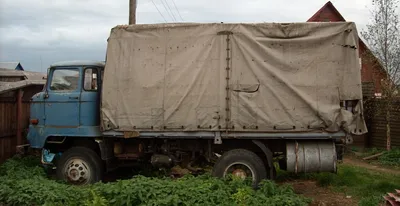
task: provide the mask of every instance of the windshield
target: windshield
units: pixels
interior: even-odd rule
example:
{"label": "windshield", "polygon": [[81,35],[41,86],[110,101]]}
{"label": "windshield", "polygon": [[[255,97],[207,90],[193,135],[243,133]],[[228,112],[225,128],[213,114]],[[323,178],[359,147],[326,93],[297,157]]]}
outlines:
{"label": "windshield", "polygon": [[79,78],[79,72],[78,68],[69,68],[67,69],[58,69],[54,70],[51,82],[50,89],[53,90],[64,90],[72,91],[77,89],[78,88]]}

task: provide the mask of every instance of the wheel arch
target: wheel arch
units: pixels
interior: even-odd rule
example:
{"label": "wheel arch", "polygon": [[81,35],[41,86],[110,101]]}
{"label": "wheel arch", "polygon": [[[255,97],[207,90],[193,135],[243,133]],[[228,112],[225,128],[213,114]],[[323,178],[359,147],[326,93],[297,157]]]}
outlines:
{"label": "wheel arch", "polygon": [[265,167],[268,173],[270,179],[274,179],[276,171],[274,166],[273,153],[269,147],[268,148],[268,143],[275,145],[277,143],[265,141],[257,140],[248,139],[250,140],[223,140],[221,145],[214,145],[215,151],[217,153],[222,152],[221,155],[226,152],[230,150],[239,149],[243,149],[248,150],[253,152],[262,159]]}
{"label": "wheel arch", "polygon": [[[273,179],[275,178],[275,168],[273,162],[273,154],[272,152],[265,144],[258,140],[252,140],[252,141],[255,145],[259,147],[264,154],[267,161],[266,169],[270,170],[269,171],[270,177],[268,178]],[[263,159],[262,157],[261,159]]]}
{"label": "wheel arch", "polygon": [[101,157],[101,153],[100,148],[98,143],[96,142],[94,137],[87,137],[67,136],[48,136],[45,141],[44,148],[50,149],[51,150],[55,152],[64,152],[69,149],[73,147],[85,147],[91,149],[95,152]]}

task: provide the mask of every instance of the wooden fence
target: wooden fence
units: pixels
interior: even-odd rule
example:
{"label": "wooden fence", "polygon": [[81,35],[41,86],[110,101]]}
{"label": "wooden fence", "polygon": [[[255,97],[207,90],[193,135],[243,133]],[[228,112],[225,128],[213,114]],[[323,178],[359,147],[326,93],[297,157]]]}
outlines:
{"label": "wooden fence", "polygon": [[[23,140],[20,144],[17,140],[17,107],[16,103],[8,102],[3,102],[2,103],[0,99],[0,114],[2,114],[0,117],[0,163],[15,154],[17,145],[25,143],[25,138]],[[22,117],[25,121],[21,122],[22,137],[25,137],[27,127],[28,127],[29,115],[29,103],[22,103]]]}
{"label": "wooden fence", "polygon": [[[17,102],[18,98],[18,91],[14,91],[3,94],[0,95],[0,163],[13,156],[16,152],[16,148],[18,145],[27,144],[26,136],[29,123],[30,111],[30,99],[32,95],[42,90],[42,86],[31,86],[23,89],[23,93],[21,93],[21,106],[20,111],[18,111],[19,107]],[[18,134],[20,134],[20,138],[18,138]]]}
{"label": "wooden fence", "polygon": [[[379,109],[381,104],[384,100],[380,99],[376,99],[373,103],[373,114],[369,122],[369,147],[374,148],[372,147],[381,148],[386,148],[386,127],[387,123],[386,118],[386,114]],[[391,143],[392,147],[400,147],[400,100],[393,101],[393,107],[390,112],[391,120]]]}

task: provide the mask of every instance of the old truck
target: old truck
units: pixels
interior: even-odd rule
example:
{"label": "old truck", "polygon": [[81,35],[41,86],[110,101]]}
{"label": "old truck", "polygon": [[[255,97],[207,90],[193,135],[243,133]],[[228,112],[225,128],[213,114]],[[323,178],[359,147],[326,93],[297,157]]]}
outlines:
{"label": "old truck", "polygon": [[229,175],[252,179],[254,184],[265,178],[274,179],[276,165],[290,172],[336,172],[337,163],[342,157],[343,146],[352,141],[352,136],[366,133],[363,111],[357,29],[353,22],[332,23],[263,23],[255,24],[195,23],[116,26],[110,31],[105,62],[75,61],[55,63],[49,67],[47,83],[43,91],[32,97],[29,132],[27,137],[32,148],[42,148],[42,163],[55,166],[58,178],[80,185],[93,183],[101,180],[104,173],[127,164],[138,162],[156,167],[172,167],[177,165],[198,173],[197,164],[213,164],[212,174],[217,177]]}

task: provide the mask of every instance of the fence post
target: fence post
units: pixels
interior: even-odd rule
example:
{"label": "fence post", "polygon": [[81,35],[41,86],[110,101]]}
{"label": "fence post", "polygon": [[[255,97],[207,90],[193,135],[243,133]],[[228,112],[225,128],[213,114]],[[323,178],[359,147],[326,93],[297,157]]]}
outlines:
{"label": "fence post", "polygon": [[17,139],[17,145],[21,145],[23,143],[22,136],[22,104],[23,90],[21,89],[19,89],[17,93],[17,123],[16,121],[17,131],[16,135]]}

